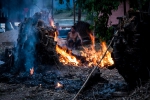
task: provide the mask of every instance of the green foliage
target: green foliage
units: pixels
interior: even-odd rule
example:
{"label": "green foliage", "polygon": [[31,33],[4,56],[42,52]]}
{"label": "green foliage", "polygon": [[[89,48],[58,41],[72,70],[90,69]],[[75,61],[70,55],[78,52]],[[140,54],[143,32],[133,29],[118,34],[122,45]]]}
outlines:
{"label": "green foliage", "polygon": [[[87,20],[89,20],[89,19],[93,21],[93,25],[90,26],[90,29],[95,30],[95,34],[100,38],[103,40],[109,40],[109,38],[111,38],[113,33],[112,32],[112,27],[108,27],[107,25],[109,17],[112,13],[110,12],[113,10],[117,10],[120,3],[124,1],[125,0],[76,0],[76,6],[82,9],[87,12]],[[129,0],[129,1],[133,6],[133,8],[138,9],[142,8],[142,6],[143,6],[150,1],[150,0]],[[63,0],[59,0],[59,3],[62,4],[65,2]],[[68,2],[71,0],[65,0]],[[102,14],[101,16],[99,15]]]}
{"label": "green foliage", "polygon": [[130,4],[132,7],[133,8],[136,10],[138,9],[142,9],[142,7],[146,6],[144,5],[148,3],[149,5],[150,0],[130,0]]}
{"label": "green foliage", "polygon": [[[103,40],[107,40],[111,37],[111,33],[112,34],[110,30],[111,30],[111,29],[107,27],[107,24],[109,16],[112,14],[111,11],[117,9],[119,5],[121,0],[76,0],[76,4],[80,7],[88,12],[87,19],[89,19],[93,20],[93,24],[95,25],[91,25],[90,29],[91,27],[91,29],[95,29],[95,34],[100,38]],[[102,14],[101,16],[99,15]]]}

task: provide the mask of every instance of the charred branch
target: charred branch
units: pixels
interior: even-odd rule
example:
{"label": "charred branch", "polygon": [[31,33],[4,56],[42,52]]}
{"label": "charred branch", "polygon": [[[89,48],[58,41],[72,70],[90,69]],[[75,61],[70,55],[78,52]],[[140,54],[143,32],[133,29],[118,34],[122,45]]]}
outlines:
{"label": "charred branch", "polygon": [[[117,35],[115,35],[113,43],[113,51],[112,55],[115,63],[115,67],[118,69],[119,73],[123,76],[125,80],[128,84],[130,89],[132,89],[138,86],[140,86],[147,81],[150,77],[150,71],[149,73],[150,68],[149,64],[147,60],[148,59],[143,56],[145,55],[149,56],[149,52],[146,50],[150,50],[147,47],[149,38],[148,40],[147,36],[148,37],[145,33],[149,32],[149,28],[148,27],[150,23],[149,19],[150,17],[149,15],[142,12],[136,12],[130,11],[129,14],[129,18],[125,17],[126,18],[120,17],[117,18],[119,19],[118,30],[119,30]],[[141,14],[143,15],[142,19],[144,19],[141,23]]]}

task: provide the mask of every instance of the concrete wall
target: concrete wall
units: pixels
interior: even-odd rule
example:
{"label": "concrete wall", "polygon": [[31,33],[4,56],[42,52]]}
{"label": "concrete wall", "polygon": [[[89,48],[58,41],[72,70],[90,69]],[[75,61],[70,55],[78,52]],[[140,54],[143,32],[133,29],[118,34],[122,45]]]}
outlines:
{"label": "concrete wall", "polygon": [[[124,16],[124,4],[123,3],[119,3],[121,4],[119,5],[118,10],[114,11],[112,11],[112,14],[109,18],[108,24],[109,26],[111,22],[111,25],[118,24],[118,19],[115,18]],[[128,0],[126,2],[126,13],[129,9],[129,4]]]}

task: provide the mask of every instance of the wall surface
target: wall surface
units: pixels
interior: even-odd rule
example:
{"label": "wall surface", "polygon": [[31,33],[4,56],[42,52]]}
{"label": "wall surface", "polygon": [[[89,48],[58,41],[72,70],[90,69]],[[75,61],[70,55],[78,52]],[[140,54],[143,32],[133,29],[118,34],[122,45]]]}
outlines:
{"label": "wall surface", "polygon": [[[112,11],[112,14],[109,19],[108,24],[109,26],[110,24],[111,22],[111,25],[118,24],[118,19],[115,18],[124,16],[124,4],[122,3],[121,2],[118,8],[118,10]],[[126,5],[126,13],[129,9],[129,2],[127,0]]]}

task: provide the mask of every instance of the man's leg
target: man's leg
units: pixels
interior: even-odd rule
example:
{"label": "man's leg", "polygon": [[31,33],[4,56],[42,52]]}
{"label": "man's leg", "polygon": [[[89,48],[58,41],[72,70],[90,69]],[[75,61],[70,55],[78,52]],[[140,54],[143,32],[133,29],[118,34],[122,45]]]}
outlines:
{"label": "man's leg", "polygon": [[75,48],[78,49],[78,46],[82,45],[81,44],[81,40],[77,40],[75,43]]}
{"label": "man's leg", "polygon": [[69,40],[68,42],[68,46],[69,48],[73,48],[74,43],[73,40]]}

